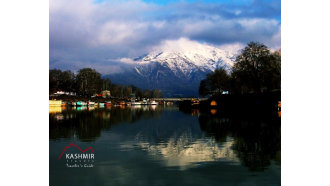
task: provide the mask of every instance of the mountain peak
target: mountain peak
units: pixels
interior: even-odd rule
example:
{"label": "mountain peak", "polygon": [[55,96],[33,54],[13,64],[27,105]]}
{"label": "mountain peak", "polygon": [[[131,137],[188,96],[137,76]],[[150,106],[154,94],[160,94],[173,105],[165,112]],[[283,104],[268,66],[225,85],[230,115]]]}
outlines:
{"label": "mountain peak", "polygon": [[198,87],[201,80],[205,78],[207,74],[212,72],[217,68],[224,68],[229,72],[234,63],[234,58],[236,57],[236,53],[206,44],[184,38],[181,38],[177,40],[168,40],[155,47],[147,54],[134,59],[128,58],[122,58],[121,61],[132,64],[133,68],[126,73],[110,76],[115,83],[128,84],[133,84],[142,88],[155,89],[153,88],[161,89],[164,96],[179,95],[198,95]]}
{"label": "mountain peak", "polygon": [[157,62],[166,65],[172,69],[179,66],[183,66],[189,68],[199,68],[203,70],[207,69],[212,71],[216,68],[222,67],[226,69],[226,70],[230,70],[230,68],[233,64],[234,53],[220,49],[216,47],[207,44],[203,44],[196,41],[192,41],[185,38],[181,38],[177,40],[168,40],[163,42],[158,46],[153,48],[149,54],[141,58],[136,58],[139,65],[146,64],[153,62]]}

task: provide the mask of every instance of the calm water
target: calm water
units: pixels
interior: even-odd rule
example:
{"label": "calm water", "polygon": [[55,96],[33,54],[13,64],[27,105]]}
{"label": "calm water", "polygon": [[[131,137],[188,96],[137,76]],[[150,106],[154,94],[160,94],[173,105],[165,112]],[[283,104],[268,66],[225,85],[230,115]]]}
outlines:
{"label": "calm water", "polygon": [[[220,112],[214,110],[209,113],[200,113],[197,109],[190,112],[182,112],[176,107],[151,106],[153,107],[105,108],[80,108],[76,109],[50,108],[50,185],[177,185],[281,185],[280,119],[275,117],[271,118],[257,117],[223,117]],[[59,159],[60,153],[72,142],[83,150],[91,147],[94,151],[93,167],[67,167],[65,156]],[[69,148],[65,153],[80,153],[77,148]]]}

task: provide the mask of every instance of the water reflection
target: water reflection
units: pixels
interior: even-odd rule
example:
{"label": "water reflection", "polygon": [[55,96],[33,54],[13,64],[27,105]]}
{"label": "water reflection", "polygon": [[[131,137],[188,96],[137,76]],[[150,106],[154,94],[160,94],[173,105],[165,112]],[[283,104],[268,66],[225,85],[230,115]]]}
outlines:
{"label": "water reflection", "polygon": [[49,106],[49,112],[50,114],[61,113],[62,111],[62,110],[61,106]]}
{"label": "water reflection", "polygon": [[[152,156],[164,161],[167,167],[178,167],[183,170],[194,167],[199,165],[196,163],[219,161],[225,161],[238,164],[239,160],[236,155],[232,149],[233,142],[232,139],[228,138],[228,142],[226,142],[220,145],[214,140],[210,139],[201,140],[197,140],[189,138],[186,133],[178,138],[169,138],[168,142],[161,143],[157,144],[151,144],[148,142],[141,142],[136,144],[142,149],[148,152]],[[126,145],[122,148],[129,148]]]}
{"label": "water reflection", "polygon": [[95,106],[88,106],[87,110],[88,108],[88,111],[91,111],[95,109]]}
{"label": "water reflection", "polygon": [[150,108],[150,110],[155,111],[157,106],[156,105],[152,105],[148,108]]}
{"label": "water reflection", "polygon": [[74,108],[78,111],[82,111],[87,110],[88,107],[86,106],[81,106],[77,107],[72,107]]}
{"label": "water reflection", "polygon": [[[155,185],[160,182],[156,178],[169,185],[180,182],[181,176],[185,176],[184,183],[203,185],[216,185],[224,180],[227,185],[238,185],[251,175],[262,173],[270,169],[266,183],[280,184],[280,178],[281,149],[280,140],[280,118],[263,118],[245,116],[240,117],[224,114],[218,110],[214,111],[201,112],[197,109],[183,112],[179,111],[177,107],[149,106],[136,105],[128,107],[87,108],[79,110],[69,109],[50,112],[50,154],[56,159],[58,154],[69,141],[82,143],[86,146],[91,146],[98,152],[96,168],[93,172],[86,172],[87,175],[92,175],[89,181],[97,177],[105,182],[120,185],[115,176],[109,178],[109,172],[117,176],[121,184],[133,185],[135,180],[140,180],[143,185]],[[77,181],[82,175],[62,168],[55,163],[51,163],[52,171],[60,180],[67,174],[71,176],[77,174]],[[260,179],[259,185],[264,185],[265,178],[261,177],[255,177],[250,179]],[[197,177],[203,182],[188,181]],[[165,181],[161,179],[165,174],[170,176]],[[151,173],[155,178],[143,176]],[[148,182],[150,178],[153,182]],[[57,183],[65,183],[60,181]]]}
{"label": "water reflection", "polygon": [[206,132],[207,135],[213,138],[218,142],[226,142],[228,135],[232,137],[234,142],[232,148],[236,153],[241,162],[251,170],[256,171],[262,171],[269,166],[273,160],[278,165],[280,165],[281,159],[280,160],[281,138],[280,119],[275,117],[273,118],[264,119],[252,117],[253,118],[228,118],[224,116],[209,114],[202,114],[199,118],[201,129]]}
{"label": "water reflection", "polygon": [[117,107],[119,108],[96,109],[93,107],[73,107],[67,110],[56,109],[50,110],[50,139],[56,140],[62,138],[76,138],[82,141],[93,141],[98,138],[103,130],[109,130],[112,125],[116,125],[122,123],[133,123],[143,118],[157,117],[161,114],[162,110],[158,110],[155,108],[150,109],[143,107],[144,108],[129,107],[125,108]]}

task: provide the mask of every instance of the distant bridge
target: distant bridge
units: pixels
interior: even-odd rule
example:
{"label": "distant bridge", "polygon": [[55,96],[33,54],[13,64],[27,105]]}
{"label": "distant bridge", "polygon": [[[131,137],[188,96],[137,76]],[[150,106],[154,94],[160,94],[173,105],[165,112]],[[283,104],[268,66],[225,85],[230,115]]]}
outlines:
{"label": "distant bridge", "polygon": [[207,100],[207,98],[154,98],[155,101],[162,101],[171,102],[182,101],[195,99],[199,99],[201,101]]}

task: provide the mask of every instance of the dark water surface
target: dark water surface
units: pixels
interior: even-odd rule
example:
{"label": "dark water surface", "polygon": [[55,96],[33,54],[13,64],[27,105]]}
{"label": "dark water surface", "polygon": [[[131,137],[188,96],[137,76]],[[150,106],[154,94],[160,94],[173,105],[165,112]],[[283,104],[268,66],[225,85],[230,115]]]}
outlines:
{"label": "dark water surface", "polygon": [[[66,108],[50,108],[50,185],[155,185],[280,185],[281,177],[281,152],[280,119],[275,117],[268,118],[260,117],[222,117],[219,111],[212,111],[208,113],[200,113],[197,109],[190,112],[181,112],[177,107],[147,106],[146,107],[106,108],[80,108],[76,109]],[[92,162],[78,163],[84,165],[93,165],[93,167],[67,167],[68,160],[72,165],[72,160],[66,159],[65,154],[70,153],[81,153],[77,148],[71,147],[65,151],[64,155],[59,159],[60,154],[71,142],[84,150],[90,147],[94,150],[94,158]],[[91,150],[84,152],[91,154]]]}

